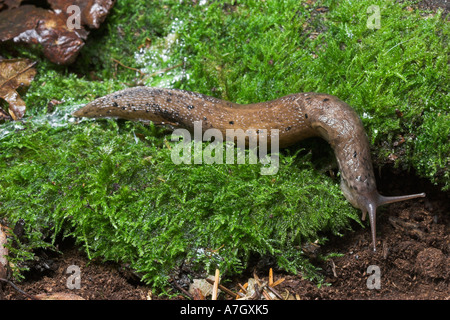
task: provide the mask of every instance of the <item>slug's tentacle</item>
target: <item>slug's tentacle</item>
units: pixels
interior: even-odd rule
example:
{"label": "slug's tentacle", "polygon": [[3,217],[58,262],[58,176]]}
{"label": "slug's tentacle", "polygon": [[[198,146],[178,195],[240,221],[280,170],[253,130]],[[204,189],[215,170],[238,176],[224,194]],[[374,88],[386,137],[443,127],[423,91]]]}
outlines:
{"label": "slug's tentacle", "polygon": [[75,112],[73,116],[95,118],[108,117],[150,121],[163,124],[170,124],[193,130],[195,120],[201,122],[203,131],[212,128],[220,130],[225,138],[227,129],[258,130],[279,130],[279,147],[286,147],[306,138],[320,136],[329,142],[335,153],[341,175],[341,188],[347,200],[354,206],[362,210],[364,219],[367,212],[370,219],[373,249],[376,249],[376,208],[384,204],[426,196],[422,193],[404,196],[386,197],[377,192],[370,153],[370,144],[359,117],[353,109],[344,102],[333,96],[319,93],[302,93],[289,95],[272,101],[243,105],[230,102],[197,93],[182,90],[145,87],[136,87],[119,91],[97,99]]}
{"label": "slug's tentacle", "polygon": [[363,200],[365,207],[361,208],[363,212],[362,220],[366,220],[364,219],[368,212],[371,229],[373,251],[376,251],[376,211],[379,206],[386,204],[408,200],[426,196],[425,193],[414,194],[402,196],[385,196],[381,195],[375,190],[372,195]]}

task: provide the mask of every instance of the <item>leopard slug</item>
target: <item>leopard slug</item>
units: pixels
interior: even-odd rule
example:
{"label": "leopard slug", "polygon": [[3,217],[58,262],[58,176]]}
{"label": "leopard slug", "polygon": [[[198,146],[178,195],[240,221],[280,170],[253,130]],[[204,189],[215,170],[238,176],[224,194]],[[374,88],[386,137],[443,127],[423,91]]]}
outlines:
{"label": "leopard slug", "polygon": [[380,195],[377,190],[370,153],[370,144],[359,116],[348,104],[331,95],[313,92],[293,94],[271,101],[243,105],[192,92],[175,89],[168,89],[145,87],[134,87],[115,92],[95,100],[73,113],[75,117],[101,118],[106,117],[145,121],[163,124],[170,124],[192,130],[196,120],[201,122],[203,131],[212,128],[218,129],[225,135],[227,129],[250,129],[279,130],[279,147],[286,147],[308,137],[319,136],[326,140],[334,150],[341,175],[341,190],[348,201],[355,207],[362,211],[362,220],[368,213],[371,229],[373,251],[376,251],[376,210],[380,205],[421,197],[425,197],[425,193],[391,197]]}

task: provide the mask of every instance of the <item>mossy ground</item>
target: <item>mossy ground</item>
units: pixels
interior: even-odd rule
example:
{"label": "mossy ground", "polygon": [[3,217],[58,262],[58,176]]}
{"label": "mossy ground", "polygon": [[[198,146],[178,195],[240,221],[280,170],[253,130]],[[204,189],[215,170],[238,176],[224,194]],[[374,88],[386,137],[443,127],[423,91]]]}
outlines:
{"label": "mossy ground", "polygon": [[[312,165],[310,153],[294,148],[281,152],[279,172],[274,176],[260,176],[260,165],[173,165],[164,130],[131,122],[107,120],[72,122],[63,117],[75,106],[121,88],[141,84],[186,89],[241,103],[269,100],[295,92],[316,91],[336,95],[354,107],[361,117],[373,144],[374,160],[381,164],[392,154],[397,155],[396,165],[411,169],[448,189],[450,185],[450,136],[448,48],[449,26],[439,15],[423,17],[415,10],[408,10],[409,2],[377,1],[244,1],[217,1],[201,5],[183,1],[119,1],[100,29],[93,32],[76,63],[68,68],[57,67],[41,59],[35,51],[23,50],[22,54],[38,61],[38,75],[26,95],[28,117],[20,126],[2,125],[15,133],[0,135],[0,215],[13,225],[18,219],[26,220],[26,238],[13,259],[17,262],[30,257],[31,249],[50,246],[57,233],[75,237],[91,256],[127,262],[151,284],[163,286],[174,268],[188,259],[201,268],[219,268],[230,273],[242,271],[252,254],[275,256],[280,266],[290,271],[300,270],[314,276],[313,268],[298,248],[303,241],[325,241],[327,232],[337,234],[347,229],[359,213],[346,202],[338,186],[339,181],[327,176],[317,163]],[[379,5],[381,16],[380,29],[369,29],[367,7]],[[65,101],[56,107],[57,123],[44,121],[50,99]],[[154,76],[147,77],[117,64],[114,60]],[[395,146],[402,136],[406,142]],[[163,73],[157,71],[174,67]]]}

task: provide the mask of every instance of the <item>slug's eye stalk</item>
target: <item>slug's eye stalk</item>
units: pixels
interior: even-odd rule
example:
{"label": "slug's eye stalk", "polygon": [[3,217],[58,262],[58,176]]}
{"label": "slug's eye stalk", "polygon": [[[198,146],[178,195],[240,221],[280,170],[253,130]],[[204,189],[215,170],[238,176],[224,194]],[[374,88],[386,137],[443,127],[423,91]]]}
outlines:
{"label": "slug's eye stalk", "polygon": [[416,194],[401,196],[391,196],[389,197],[383,196],[376,192],[366,199],[364,206],[362,220],[365,220],[365,214],[368,212],[371,229],[373,251],[376,251],[376,208],[385,204],[403,201],[426,196],[425,193]]}
{"label": "slug's eye stalk", "polygon": [[373,250],[375,253],[376,249],[376,208],[373,204],[369,204],[368,207],[368,212],[371,230],[372,242]]}

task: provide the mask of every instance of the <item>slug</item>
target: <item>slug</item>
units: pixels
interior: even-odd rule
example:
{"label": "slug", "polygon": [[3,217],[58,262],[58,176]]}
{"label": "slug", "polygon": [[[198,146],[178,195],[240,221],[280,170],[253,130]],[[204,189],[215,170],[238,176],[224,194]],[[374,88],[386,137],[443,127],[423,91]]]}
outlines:
{"label": "slug", "polygon": [[99,118],[104,117],[121,118],[131,120],[149,121],[162,124],[170,124],[192,130],[195,121],[201,121],[203,131],[212,128],[219,129],[225,137],[226,129],[256,129],[279,130],[279,147],[286,147],[308,137],[319,136],[326,140],[334,150],[341,175],[341,190],[348,201],[355,207],[362,211],[362,221],[368,213],[371,229],[373,251],[376,251],[376,210],[380,205],[421,197],[425,197],[425,193],[389,197],[378,194],[370,153],[370,144],[359,116],[348,104],[331,95],[313,92],[293,94],[271,101],[243,105],[192,92],[175,89],[168,89],[145,87],[134,87],[115,92],[95,100],[73,113],[75,117]]}

